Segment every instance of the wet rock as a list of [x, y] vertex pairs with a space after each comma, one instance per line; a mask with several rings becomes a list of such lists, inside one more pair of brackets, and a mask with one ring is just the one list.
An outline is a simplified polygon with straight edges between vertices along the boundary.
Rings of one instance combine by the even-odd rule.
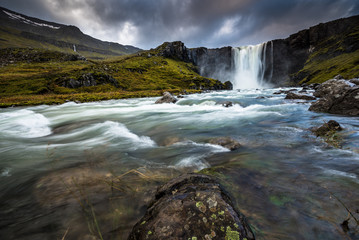
[[317, 138], [319, 136], [324, 136], [330, 132], [334, 132], [343, 130], [342, 129], [342, 128], [338, 122], [334, 120], [331, 120], [329, 121], [318, 128], [315, 128], [311, 129], [312, 132], [316, 134]]
[[227, 90], [233, 90], [233, 85], [230, 81], [226, 81], [225, 83], [224, 81], [224, 89]]
[[155, 102], [155, 104], [170, 103], [176, 103], [177, 101], [177, 100], [172, 94], [168, 92], [164, 92], [163, 95], [163, 97], [159, 99]]
[[316, 98], [312, 96], [309, 95], [297, 94], [290, 92], [286, 95], [285, 99], [296, 99], [311, 100], [315, 100]]
[[295, 91], [298, 89], [292, 89], [288, 90], [280, 90], [273, 93], [273, 94], [277, 95], [282, 94], [289, 94], [287, 93]]
[[227, 108], [230, 107], [234, 106], [232, 105], [234, 104], [230, 101], [224, 101], [226, 102], [222, 102], [221, 105]]
[[347, 89], [352, 87], [354, 85], [353, 84], [346, 80], [342, 80], [332, 79], [321, 84], [318, 88], [314, 93], [313, 95], [316, 97], [324, 97], [329, 95], [336, 96], [342, 95]]
[[322, 98], [315, 102], [314, 102], [309, 109], [310, 111], [321, 112], [325, 112], [335, 114], [339, 114], [346, 115], [355, 116], [359, 115], [359, 86], [346, 80], [338, 80], [332, 79], [323, 83], [317, 90], [314, 95]]
[[228, 149], [232, 151], [233, 151], [240, 148], [241, 146], [241, 144], [237, 141], [229, 137], [219, 137], [217, 138], [211, 139], [209, 142], [210, 144], [219, 145]]
[[73, 88], [88, 87], [95, 86], [103, 84], [111, 84], [115, 86], [116, 87], [118, 87], [118, 83], [116, 79], [109, 75], [101, 73], [87, 73], [80, 76], [76, 79], [71, 78], [67, 79], [58, 79], [57, 82], [62, 82], [62, 86], [68, 88]]
[[159, 188], [152, 202], [149, 206], [144, 216], [133, 228], [133, 229], [127, 240], [157, 239], [155, 240], [174, 239], [172, 240], [189, 239], [256, 239], [245, 218], [241, 213], [234, 208], [230, 198], [221, 185], [218, 184], [215, 179], [206, 175], [198, 174], [186, 174], [172, 180], [166, 184]]
[[359, 85], [359, 78], [355, 78], [348, 81], [356, 85]]

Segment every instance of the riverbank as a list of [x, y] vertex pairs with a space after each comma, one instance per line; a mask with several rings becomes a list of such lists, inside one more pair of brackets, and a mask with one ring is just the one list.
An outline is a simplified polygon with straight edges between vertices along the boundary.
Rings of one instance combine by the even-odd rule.
[[162, 96], [165, 91], [169, 92], [173, 94], [191, 94], [203, 92], [201, 90], [197, 90], [189, 89], [185, 90], [175, 89], [170, 89], [168, 90], [159, 90], [137, 91], [121, 91], [111, 92], [89, 93], [65, 94], [55, 94], [33, 95], [21, 95], [6, 97], [0, 97], [0, 108], [24, 106], [47, 105], [53, 105], [62, 104], [68, 102], [73, 102], [80, 103], [102, 101], [108, 100], [123, 99], [137, 98]]

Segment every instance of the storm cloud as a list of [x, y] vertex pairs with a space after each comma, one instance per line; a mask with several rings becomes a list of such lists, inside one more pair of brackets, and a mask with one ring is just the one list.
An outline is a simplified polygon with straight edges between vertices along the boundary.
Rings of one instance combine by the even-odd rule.
[[207, 47], [238, 46], [256, 44], [273, 39], [284, 38], [302, 29], [327, 21], [359, 14], [359, 1], [355, 0], [258, 0], [159, 0], [152, 1], [148, 0], [31, 0], [27, 1], [19, 0], [0, 0], [0, 6], [28, 15], [51, 21], [77, 26], [85, 33], [102, 40], [111, 41], [132, 45], [145, 49], [153, 48], [166, 41], [182, 41], [189, 47], [203, 46]]

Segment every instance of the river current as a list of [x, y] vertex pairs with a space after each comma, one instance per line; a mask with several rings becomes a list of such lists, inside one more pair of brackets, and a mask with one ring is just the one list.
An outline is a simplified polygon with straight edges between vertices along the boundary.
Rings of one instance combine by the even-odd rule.
[[[310, 101], [284, 100], [285, 94], [273, 95], [278, 89], [226, 91], [187, 95], [175, 104], [154, 104], [157, 98], [128, 99], [78, 104], [71, 102], [62, 105], [7, 108], [0, 111], [0, 239], [69, 239], [125, 239], [135, 222], [140, 219], [150, 198], [158, 186], [171, 178], [186, 172], [201, 171], [214, 174], [231, 194], [238, 209], [246, 215], [258, 239], [359, 239], [359, 227], [352, 215], [359, 219], [359, 118], [309, 112]], [[332, 147], [308, 130], [330, 120], [337, 120], [344, 129], [340, 134], [341, 148]], [[209, 144], [211, 138], [228, 136], [240, 142], [243, 147], [232, 152], [220, 146]], [[225, 101], [233, 101], [233, 107], [226, 108], [220, 104]]]

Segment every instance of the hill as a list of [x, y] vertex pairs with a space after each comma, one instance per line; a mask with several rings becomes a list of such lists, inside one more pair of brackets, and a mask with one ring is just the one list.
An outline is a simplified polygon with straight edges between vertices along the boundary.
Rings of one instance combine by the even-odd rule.
[[50, 50], [67, 53], [77, 53], [87, 58], [96, 59], [101, 59], [135, 53], [141, 49], [131, 46], [123, 45], [111, 42], [106, 42], [96, 39], [81, 32], [79, 28], [75, 27], [46, 21], [28, 16], [0, 7], [0, 48], [38, 48]]
[[216, 90], [227, 89], [231, 87], [216, 80], [200, 76], [198, 69], [194, 64], [176, 59], [163, 56], [162, 46], [151, 50], [101, 61], [85, 60], [80, 58], [76, 55], [42, 49], [14, 48], [0, 49], [0, 96], [0, 107], [17, 106], [22, 105], [55, 104], [63, 103], [67, 101], [78, 101], [82, 102], [137, 97], [160, 96], [165, 90], [173, 93], [196, 92], [203, 90]]

